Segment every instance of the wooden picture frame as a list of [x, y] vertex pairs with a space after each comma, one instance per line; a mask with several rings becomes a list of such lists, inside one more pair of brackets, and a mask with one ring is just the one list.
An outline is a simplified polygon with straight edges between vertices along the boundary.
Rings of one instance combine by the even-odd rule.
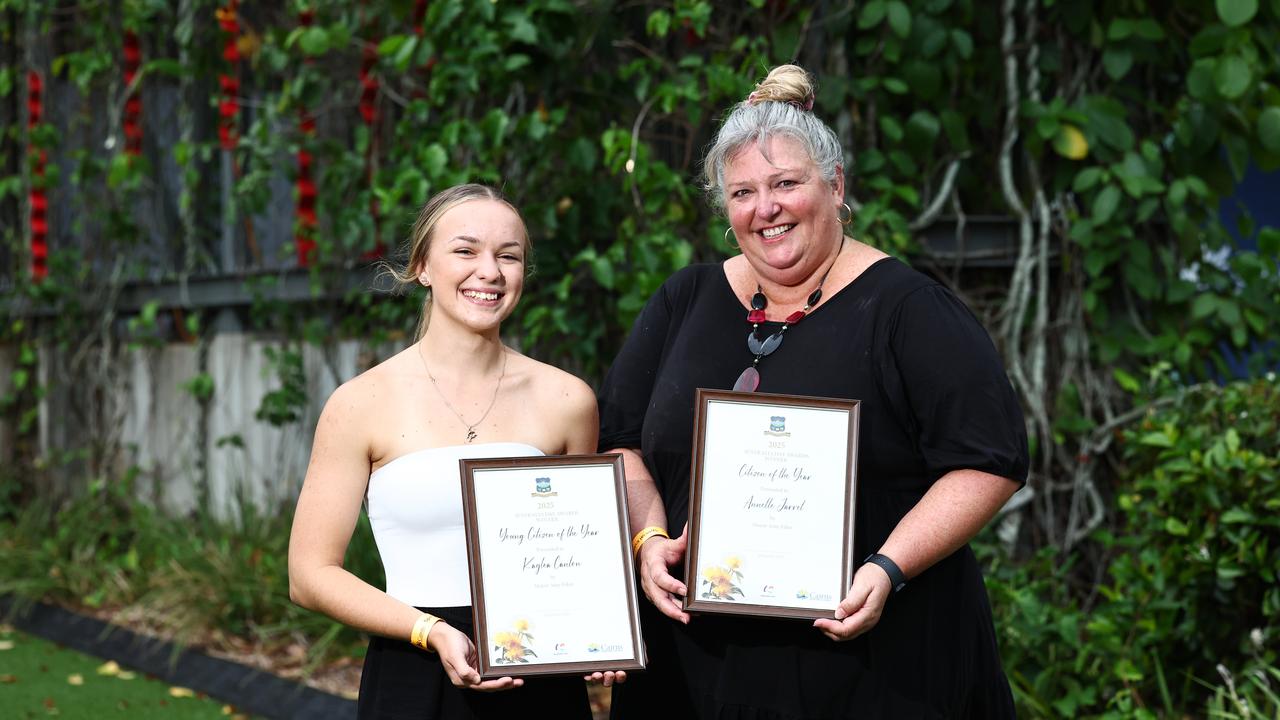
[[860, 401], [852, 400], [700, 389], [696, 393], [689, 510], [689, 541], [685, 567], [686, 596], [682, 607], [689, 612], [813, 619], [831, 616], [852, 582], [857, 480], [857, 459]]
[[482, 678], [591, 673], [595, 671], [644, 669], [646, 658], [640, 627], [621, 454], [472, 459], [460, 460], [464, 518], [479, 669]]

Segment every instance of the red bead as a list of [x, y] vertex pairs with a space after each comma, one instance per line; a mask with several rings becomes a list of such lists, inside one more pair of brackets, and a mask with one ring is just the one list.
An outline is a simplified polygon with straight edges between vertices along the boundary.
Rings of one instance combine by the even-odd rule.
[[807, 314], [802, 310], [797, 310], [788, 316], [785, 321], [788, 324], [793, 324], [799, 322]]
[[751, 310], [748, 315], [747, 322], [754, 324], [759, 324], [766, 321], [766, 315], [764, 310]]

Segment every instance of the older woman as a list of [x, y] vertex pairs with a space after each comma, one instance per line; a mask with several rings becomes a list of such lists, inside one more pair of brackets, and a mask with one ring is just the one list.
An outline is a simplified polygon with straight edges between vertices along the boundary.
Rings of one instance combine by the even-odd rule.
[[[395, 274], [402, 283], [419, 283], [429, 290], [414, 344], [340, 387], [330, 397], [319, 419], [310, 463], [298, 501], [289, 547], [290, 594], [294, 601], [372, 635], [360, 684], [359, 718], [510, 718], [536, 707], [557, 718], [591, 717], [584, 683], [574, 678], [481, 680], [476, 664], [458, 463], [459, 459], [592, 452], [597, 439], [597, 410], [590, 389], [578, 378], [505, 347], [499, 329], [521, 298], [529, 249], [528, 233], [517, 210], [493, 188], [473, 184], [444, 189], [425, 204], [413, 228], [407, 267]], [[343, 559], [363, 501], [386, 571], [386, 590], [372, 587], [343, 568]], [[607, 684], [625, 679], [625, 674], [608, 672], [586, 677]]]
[[[646, 597], [644, 624], [651, 669], [614, 691], [614, 716], [652, 719], [659, 713], [708, 718], [902, 718], [1013, 717], [1010, 688], [1001, 668], [981, 573], [967, 544], [1026, 478], [1028, 451], [1021, 412], [996, 350], [975, 317], [948, 290], [883, 253], [843, 233], [847, 221], [841, 149], [833, 132], [812, 113], [813, 86], [802, 68], [779, 66], [726, 118], [704, 162], [708, 194], [725, 212], [742, 253], [719, 264], [689, 266], [673, 275], [645, 306], [601, 390], [602, 447], [624, 452], [632, 528], [659, 528], [641, 533], [637, 572]], [[698, 387], [848, 398], [862, 400], [855, 552], [864, 562], [833, 617], [806, 625], [796, 620], [685, 615], [679, 601], [688, 590], [679, 579], [685, 548], [694, 394]]]

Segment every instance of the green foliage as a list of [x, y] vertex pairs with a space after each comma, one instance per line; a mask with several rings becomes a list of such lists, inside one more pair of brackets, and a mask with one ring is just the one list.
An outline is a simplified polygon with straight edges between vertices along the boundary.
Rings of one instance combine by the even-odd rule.
[[278, 427], [301, 420], [308, 400], [302, 354], [296, 350], [288, 348], [279, 349], [268, 347], [263, 350], [269, 367], [276, 372], [280, 382], [280, 387], [267, 392], [263, 397], [255, 414], [256, 418]]
[[[1024, 714], [1034, 717], [1154, 717], [1153, 710], [1172, 718], [1208, 705], [1239, 713], [1232, 696], [1248, 691], [1252, 707], [1275, 707], [1274, 688], [1259, 678], [1273, 675], [1280, 661], [1274, 645], [1280, 634], [1280, 470], [1280, 384], [1271, 378], [1221, 386], [1203, 385], [1176, 392], [1176, 399], [1123, 430], [1123, 479], [1114, 490], [1120, 516], [1112, 529], [1098, 532], [1093, 543], [1074, 552], [1066, 561], [1049, 548], [1023, 563], [1011, 563], [986, 540], [978, 546], [988, 565], [988, 585], [1001, 638], [1002, 657]], [[1072, 582], [1095, 552], [1104, 555], [1105, 577], [1078, 587]], [[1233, 691], [1221, 674], [1228, 668], [1245, 668]]]
[[207, 373], [198, 373], [181, 384], [182, 389], [188, 392], [199, 403], [204, 404], [209, 402], [213, 397], [215, 386], [212, 376]]
[[1280, 717], [1280, 670], [1274, 663], [1254, 662], [1240, 675], [1234, 675], [1224, 666], [1217, 667], [1223, 680], [1212, 688], [1213, 693], [1206, 705], [1206, 717], [1233, 720], [1247, 720], [1251, 718], [1271, 718]]
[[[506, 330], [525, 352], [599, 380], [645, 300], [676, 268], [732, 253], [698, 188], [699, 157], [724, 110], [743, 98], [768, 67], [795, 59], [817, 75], [816, 111], [837, 130], [849, 154], [846, 175], [856, 237], [896, 254], [910, 254], [928, 212], [1007, 216], [1044, 198], [1052, 263], [1051, 322], [1047, 366], [1066, 379], [1045, 391], [1056, 446], [1073, 448], [1103, 422], [1101, 409], [1146, 401], [1142, 370], [1162, 360], [1191, 382], [1224, 370], [1221, 347], [1246, 348], [1276, 335], [1280, 308], [1280, 231], [1243, 220], [1237, 230], [1259, 250], [1238, 249], [1217, 213], [1247, 167], [1280, 168], [1280, 4], [1243, 0], [1163, 5], [1072, 0], [1020, 4], [1007, 25], [998, 5], [970, 0], [710, 3], [705, 0], [431, 2], [421, 29], [413, 25], [409, 4], [313, 0], [314, 24], [298, 26], [297, 8], [248, 8], [240, 77], [244, 102], [228, 202], [219, 193], [216, 97], [203, 97], [226, 69], [220, 30], [210, 17], [182, 18], [169, 2], [49, 3], [3, 0], [5, 37], [26, 43], [18, 19], [43, 34], [60, 22], [45, 76], [82, 100], [79, 111], [27, 130], [15, 121], [0, 137], [16, 161], [0, 171], [0, 214], [37, 186], [68, 189], [84, 218], [54, 236], [86, 238], [82, 247], [53, 247], [48, 280], [32, 283], [18, 267], [0, 302], [16, 310], [0, 329], [17, 362], [0, 384], [0, 412], [15, 430], [15, 468], [0, 468], [3, 576], [15, 591], [104, 606], [147, 602], [212, 618], [222, 583], [238, 629], [256, 632], [296, 622], [329, 639], [338, 627], [282, 604], [283, 519], [245, 513], [259, 556], [224, 526], [203, 519], [195, 531], [97, 488], [63, 509], [55, 535], [35, 541], [53, 515], [30, 503], [39, 469], [58, 461], [41, 455], [36, 429], [43, 397], [36, 351], [100, 345], [113, 325], [120, 286], [156, 274], [134, 215], [171, 160], [183, 185], [176, 206], [193, 218], [189, 234], [158, 254], [183, 260], [163, 268], [169, 280], [218, 269], [209, 248], [226, 225], [247, 239], [281, 182], [296, 178], [298, 151], [312, 154], [319, 224], [310, 285], [325, 307], [273, 300], [271, 276], [250, 279], [251, 323], [283, 340], [266, 354], [277, 382], [261, 400], [255, 416], [278, 427], [300, 421], [307, 402], [302, 347], [346, 338], [407, 343], [422, 299], [344, 289], [348, 270], [403, 239], [418, 207], [435, 191], [472, 179], [502, 186], [525, 215], [536, 250], [524, 300]], [[1275, 669], [1275, 546], [1274, 388], [1196, 389], [1126, 433], [1106, 531], [1064, 557], [1056, 548], [1015, 563], [991, 553], [991, 589], [1007, 662], [1023, 711], [1033, 717], [1239, 712], [1237, 697], [1269, 698], [1254, 679]], [[119, 27], [141, 32], [147, 59], [139, 84], [186, 83], [191, 134], [151, 163], [101, 139], [101, 107], [120, 107]], [[163, 343], [167, 309], [152, 301], [119, 323], [135, 347]], [[0, 61], [0, 99], [24, 98], [27, 67]], [[378, 80], [372, 126], [359, 115], [359, 67]], [[42, 179], [21, 171], [26, 143], [55, 157]], [[21, 260], [24, 218], [0, 224], [0, 240]], [[212, 378], [200, 372], [182, 385], [201, 404], [216, 401]], [[245, 239], [250, 266], [272, 267], [293, 257], [267, 258]], [[1088, 339], [1087, 358], [1068, 357], [1070, 330]], [[1237, 672], [1234, 691], [1214, 668], [1219, 661]], [[1004, 278], [978, 293], [1004, 301]], [[299, 128], [304, 115], [318, 120], [314, 135]], [[1248, 645], [1254, 627], [1264, 634], [1262, 649]], [[1066, 376], [1085, 362], [1092, 377]], [[271, 587], [244, 586], [260, 573]]]
[[1272, 379], [1252, 383], [1197, 387], [1184, 394], [1174, 406], [1154, 414], [1125, 433], [1125, 476], [1132, 480], [1116, 494], [1122, 520], [1114, 538], [1105, 538], [1117, 553], [1099, 590], [1109, 599], [1110, 611], [1134, 621], [1121, 627], [1132, 635], [1130, 650], [1135, 651], [1134, 674], [1149, 681], [1153, 667], [1138, 658], [1158, 656], [1165, 665], [1194, 676], [1211, 679], [1216, 663], [1239, 667], [1248, 656], [1250, 631], [1257, 628], [1266, 636], [1280, 632], [1280, 514], [1280, 388]]
[[[254, 112], [244, 112], [230, 207], [196, 201], [195, 191], [217, 196], [216, 182], [202, 176], [218, 146], [213, 132], [175, 144], [173, 157], [185, 177], [182, 202], [213, 222], [237, 224], [268, 206], [278, 177], [294, 177], [298, 150], [313, 154], [319, 223], [313, 281], [316, 292], [338, 288], [345, 270], [370, 252], [396, 246], [425, 197], [449, 185], [473, 179], [501, 185], [523, 210], [534, 238], [537, 265], [515, 324], [523, 348], [598, 380], [644, 300], [674, 268], [724, 256], [723, 228], [695, 191], [699, 152], [714, 131], [718, 113], [743, 97], [766, 67], [796, 58], [820, 81], [816, 110], [838, 130], [851, 155], [848, 190], [860, 203], [851, 232], [897, 254], [912, 250], [915, 222], [934, 200], [967, 213], [1000, 214], [1011, 210], [993, 187], [1000, 163], [1005, 90], [1001, 14], [973, 0], [883, 1], [812, 7], [797, 3], [715, 4], [701, 0], [620, 4], [541, 0], [515, 5], [455, 1], [431, 3], [420, 28], [413, 25], [409, 2], [372, 11], [349, 0], [317, 0], [314, 23], [303, 28], [290, 13], [253, 15], [244, 22], [243, 78]], [[1273, 332], [1280, 309], [1267, 255], [1239, 253], [1222, 269], [1202, 262], [1192, 281], [1179, 272], [1230, 241], [1216, 221], [1218, 203], [1250, 159], [1267, 169], [1280, 166], [1277, 59], [1280, 19], [1274, 4], [1229, 0], [1180, 8], [1176, 23], [1136, 6], [1064, 0], [1037, 6], [1039, 34], [1016, 40], [1023, 74], [1040, 78], [1013, 109], [1021, 143], [1011, 152], [1034, 169], [1047, 196], [1058, 199], [1060, 256], [1088, 316], [1096, 361], [1135, 367], [1170, 358], [1184, 374], [1203, 374], [1201, 357], [1216, 355], [1220, 339], [1242, 347]], [[217, 25], [187, 22], [165, 3], [126, 3], [119, 18], [98, 3], [78, 3], [58, 11], [78, 19], [49, 66], [53, 77], [91, 96], [114, 77], [118, 49], [103, 26], [173, 34], [186, 54], [176, 58], [149, 44], [141, 83], [213, 82], [226, 67]], [[118, 142], [110, 151], [76, 146], [70, 166], [48, 170], [68, 173], [102, 226], [92, 229], [95, 246], [125, 250], [138, 239], [129, 210], [159, 169], [127, 158]], [[321, 341], [337, 336], [398, 337], [410, 331], [418, 304], [414, 298], [369, 298], [353, 294]], [[356, 69], [367, 56], [378, 85], [372, 128], [359, 117]], [[255, 309], [255, 323], [302, 337], [301, 323], [285, 320], [291, 311], [277, 305]], [[68, 127], [44, 123], [31, 134], [37, 145], [50, 147], [79, 135], [79, 118]], [[314, 136], [297, 129], [303, 113], [324, 119]], [[953, 197], [943, 197], [945, 169], [958, 162]], [[18, 68], [5, 65], [0, 88], [22, 84]], [[40, 4], [16, 3], [42, 23]], [[76, 279], [57, 272], [49, 282], [75, 285]]]
[[[97, 483], [88, 493], [54, 507], [42, 500], [25, 505], [13, 520], [0, 519], [0, 593], [12, 593], [21, 598], [51, 600], [74, 606], [144, 614], [155, 628], [186, 644], [232, 634], [278, 644], [292, 642], [298, 632], [318, 641], [312, 648], [313, 657], [358, 652], [360, 634], [289, 602], [287, 547], [292, 518], [291, 506], [261, 509], [243, 496], [238, 498], [235, 521], [220, 521], [201, 508], [183, 517], [172, 517], [136, 500], [128, 478], [112, 484]], [[367, 519], [362, 515], [348, 549], [345, 568], [377, 587], [385, 581]]]

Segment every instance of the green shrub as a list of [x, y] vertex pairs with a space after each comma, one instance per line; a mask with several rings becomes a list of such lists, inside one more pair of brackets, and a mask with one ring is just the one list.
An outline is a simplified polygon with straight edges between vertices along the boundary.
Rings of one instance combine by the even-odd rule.
[[[1005, 664], [1022, 714], [1028, 717], [1130, 717], [1235, 716], [1242, 701], [1275, 713], [1277, 655], [1272, 645], [1280, 632], [1280, 389], [1272, 374], [1265, 380], [1168, 390], [1165, 402], [1122, 432], [1113, 508], [1118, 522], [1064, 558], [1050, 549], [1020, 563], [1009, 562], [986, 536], [976, 546], [984, 562]], [[1225, 668], [1246, 668], [1232, 686]], [[1095, 582], [1090, 567], [1105, 570]]]
[[[361, 635], [320, 615], [292, 605], [288, 597], [287, 548], [292, 519], [291, 505], [265, 512], [243, 497], [237, 503], [236, 521], [219, 520], [205, 510], [178, 517], [167, 516], [130, 497], [127, 481], [111, 486], [99, 486], [55, 508], [38, 501], [22, 509], [11, 522], [0, 523], [0, 594], [12, 594], [20, 601], [46, 600], [70, 606], [117, 612], [183, 644], [215, 643], [228, 634], [272, 644], [309, 639], [314, 662], [335, 654], [360, 653]], [[379, 588], [385, 579], [366, 517], [362, 514], [348, 549], [346, 568]]]
[[1256, 652], [1249, 638], [1256, 631], [1273, 638], [1280, 626], [1280, 463], [1280, 388], [1273, 379], [1217, 386], [1197, 386], [1182, 394], [1177, 401], [1124, 432], [1122, 476], [1128, 478], [1115, 499], [1122, 521], [1116, 534], [1102, 539], [1117, 551], [1108, 569], [1109, 581], [1099, 586], [1117, 630], [1126, 634], [1122, 649], [1132, 666], [1123, 669], [1132, 683], [1149, 684], [1162, 665], [1169, 678], [1174, 702], [1197, 692], [1193, 679], [1217, 679], [1216, 665], [1243, 666]]

